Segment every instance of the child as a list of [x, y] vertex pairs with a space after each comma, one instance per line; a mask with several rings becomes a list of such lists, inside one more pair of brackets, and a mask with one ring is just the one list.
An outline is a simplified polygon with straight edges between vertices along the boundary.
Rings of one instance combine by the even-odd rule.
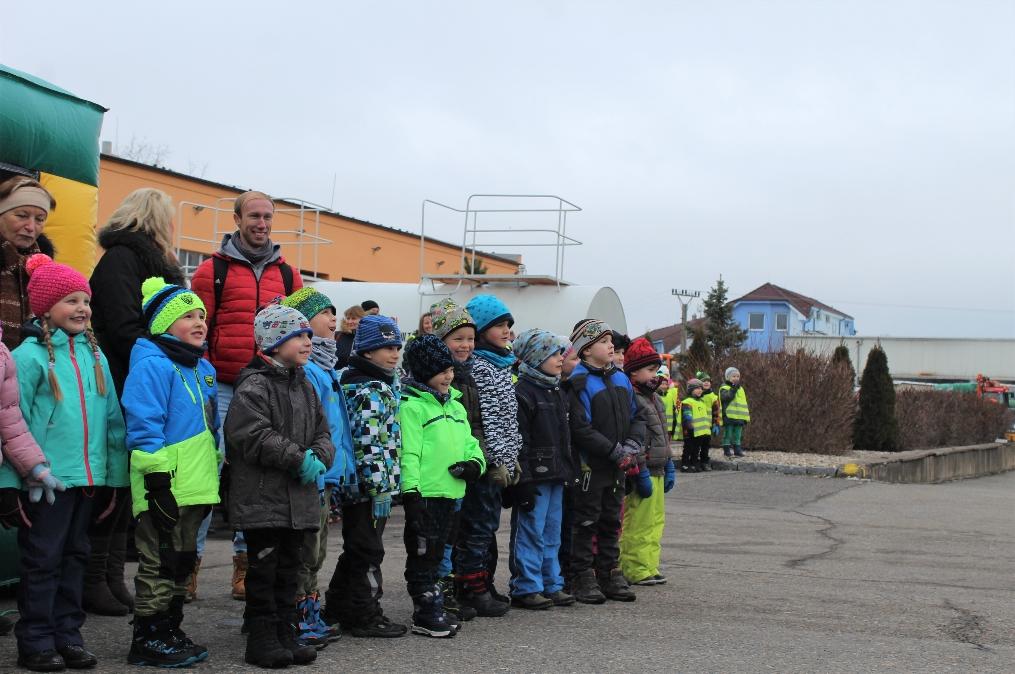
[[623, 370], [624, 364], [624, 358], [626, 350], [631, 342], [630, 338], [626, 335], [615, 330], [611, 330], [614, 353], [613, 354], [613, 365], [619, 370]]
[[581, 483], [574, 496], [571, 566], [572, 578], [571, 589], [579, 603], [602, 604], [607, 598], [619, 601], [634, 601], [636, 597], [619, 567], [619, 534], [626, 473], [636, 466], [645, 435], [645, 421], [635, 401], [630, 380], [613, 365], [612, 335], [609, 326], [600, 319], [585, 319], [576, 324], [570, 339], [581, 360], [568, 381], [572, 442], [581, 459]]
[[[482, 451], [485, 447], [478, 391], [472, 373], [476, 333], [475, 323], [465, 307], [458, 306], [452, 299], [448, 298], [431, 306], [430, 313], [434, 333], [450, 350], [454, 364], [454, 378], [451, 385], [461, 394], [459, 401], [465, 409], [472, 436], [476, 439]], [[459, 603], [456, 598], [452, 559], [456, 533], [459, 525], [462, 498], [456, 498], [455, 503], [455, 517], [444, 555], [438, 570], [440, 587], [444, 602], [444, 610], [461, 621], [469, 621], [477, 616], [476, 609]]]
[[[712, 470], [707, 464], [708, 450], [711, 438], [710, 427], [713, 420], [712, 411], [709, 405], [702, 400], [703, 392], [703, 384], [697, 377], [687, 381], [687, 389], [688, 395], [681, 403], [681, 421], [683, 430], [684, 446], [682, 455], [681, 468], [684, 472], [694, 472]], [[705, 462], [701, 461], [704, 455]]]
[[565, 592], [558, 556], [561, 538], [561, 525], [564, 485], [573, 481], [577, 472], [571, 456], [567, 398], [559, 386], [565, 351], [571, 346], [567, 340], [544, 330], [534, 329], [523, 333], [513, 342], [513, 350], [519, 360], [519, 378], [516, 389], [519, 427], [522, 438], [522, 447], [519, 457], [522, 475], [518, 485], [510, 488], [514, 505], [512, 509], [510, 555], [512, 606], [529, 609], [544, 609], [575, 604], [574, 596]]
[[137, 339], [131, 351], [129, 372], [124, 385], [123, 404], [126, 416], [133, 514], [136, 519], [135, 539], [139, 562], [135, 583], [135, 613], [133, 637], [127, 659], [129, 664], [171, 667], [185, 666], [208, 658], [207, 648], [193, 643], [181, 629], [187, 581], [195, 565], [198, 528], [212, 505], [219, 502], [216, 384], [215, 371], [205, 355], [207, 330], [204, 305], [197, 295], [181, 286], [167, 284], [162, 277], [152, 277], [142, 283], [142, 312], [149, 336]]
[[[89, 328], [91, 291], [86, 279], [71, 267], [53, 262], [48, 256], [36, 254], [25, 263], [30, 275], [27, 290], [35, 329], [12, 354], [17, 370], [22, 414], [32, 436], [38, 440], [49, 465], [35, 466], [28, 481], [29, 498], [21, 502], [30, 525], [18, 530], [21, 578], [18, 591], [18, 609], [21, 617], [16, 626], [20, 666], [37, 671], [92, 667], [98, 660], [84, 648], [80, 629], [85, 617], [82, 606], [83, 578], [89, 553], [88, 523], [109, 513], [92, 512], [95, 487], [125, 488], [128, 483], [124, 423], [107, 362]], [[40, 501], [40, 485], [46, 493], [46, 504]]]
[[[720, 440], [722, 432], [722, 412], [719, 395], [713, 389], [710, 374], [700, 371], [696, 373], [696, 377], [703, 382], [703, 390], [702, 401], [705, 402], [711, 411], [713, 419], [711, 431], [712, 437], [716, 440]], [[706, 470], [711, 470], [707, 452], [701, 460], [706, 464]]]
[[231, 484], [229, 505], [230, 523], [244, 532], [248, 550], [245, 620], [249, 630], [244, 662], [266, 668], [310, 663], [317, 657], [315, 648], [297, 643], [294, 600], [305, 532], [320, 527], [320, 497], [315, 483], [333, 461], [335, 451], [321, 404], [303, 370], [311, 354], [311, 328], [305, 318], [293, 308], [270, 304], [254, 317], [255, 357], [239, 374], [224, 426]]
[[479, 616], [502, 617], [509, 609], [509, 603], [492, 596], [494, 560], [490, 550], [495, 543], [502, 507], [502, 490], [518, 479], [517, 460], [521, 439], [518, 430], [517, 407], [511, 371], [515, 359], [510, 350], [510, 333], [514, 320], [507, 306], [493, 295], [476, 295], [467, 305], [468, 312], [477, 324], [476, 357], [472, 371], [478, 392], [481, 421], [485, 440], [484, 450], [488, 467], [485, 477], [467, 486], [462, 508], [461, 525], [456, 547], [456, 585], [458, 602], [473, 607]]
[[625, 370], [634, 386], [636, 401], [646, 417], [645, 467], [641, 469], [634, 491], [626, 497], [621, 540], [621, 567], [626, 578], [636, 585], [655, 585], [665, 583], [667, 579], [660, 574], [661, 539], [665, 522], [664, 494], [670, 491], [675, 484], [676, 472], [670, 453], [669, 434], [665, 425], [665, 412], [662, 400], [656, 393], [663, 379], [659, 372], [661, 359], [647, 339], [640, 337], [632, 341], [625, 355]]
[[396, 372], [403, 340], [396, 323], [390, 317], [368, 314], [361, 319], [356, 333], [348, 368], [341, 373], [340, 381], [348, 411], [358, 479], [352, 487], [344, 490], [342, 512], [343, 549], [327, 590], [324, 620], [329, 624], [338, 623], [355, 637], [401, 637], [408, 631], [404, 625], [393, 623], [384, 615], [380, 605], [383, 589], [382, 565], [384, 554], [382, 536], [390, 512], [392, 496], [398, 493], [400, 472], [398, 456], [401, 440], [398, 412], [401, 388]]
[[301, 642], [320, 648], [341, 636], [339, 630], [326, 624], [321, 617], [318, 575], [326, 557], [331, 496], [332, 488], [343, 488], [355, 482], [355, 459], [349, 427], [348, 415], [335, 366], [337, 359], [337, 345], [335, 338], [337, 323], [336, 311], [329, 298], [312, 287], [304, 287], [286, 298], [283, 305], [295, 308], [306, 318], [313, 332], [310, 359], [304, 368], [307, 378], [313, 386], [322, 404], [335, 450], [335, 459], [330, 469], [318, 480], [318, 491], [322, 494], [319, 530], [305, 532], [303, 557], [299, 575], [296, 598]]
[[743, 429], [746, 424], [750, 422], [750, 416], [746, 394], [740, 383], [741, 375], [738, 369], [734, 367], [728, 367], [724, 374], [725, 383], [720, 389], [720, 395], [724, 425], [722, 444], [725, 457], [733, 456], [742, 457], [746, 455], [741, 446]]
[[461, 394], [450, 387], [455, 373], [451, 352], [437, 335], [425, 334], [412, 341], [406, 349], [405, 362], [412, 376], [404, 382], [400, 419], [402, 435], [401, 470], [401, 487], [406, 520], [403, 535], [407, 556], [405, 571], [408, 592], [413, 602], [412, 632], [433, 637], [452, 637], [457, 631], [457, 621], [444, 611], [438, 571], [454, 521], [456, 501], [464, 496], [466, 483], [472, 483], [480, 478], [486, 466], [482, 450], [469, 431], [466, 410], [459, 401]]

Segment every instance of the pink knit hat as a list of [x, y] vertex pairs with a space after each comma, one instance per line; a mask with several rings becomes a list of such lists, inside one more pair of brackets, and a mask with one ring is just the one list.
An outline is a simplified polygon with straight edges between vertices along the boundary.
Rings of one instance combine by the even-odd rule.
[[87, 280], [83, 275], [71, 267], [54, 261], [47, 255], [41, 253], [30, 256], [26, 262], [25, 267], [30, 277], [27, 287], [30, 308], [35, 317], [41, 317], [50, 310], [58, 301], [75, 292], [82, 291], [91, 297], [92, 293]]

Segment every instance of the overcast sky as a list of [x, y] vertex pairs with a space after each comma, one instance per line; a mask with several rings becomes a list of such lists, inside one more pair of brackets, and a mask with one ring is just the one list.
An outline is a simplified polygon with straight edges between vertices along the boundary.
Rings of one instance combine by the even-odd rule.
[[[708, 289], [721, 273], [735, 298], [768, 281], [811, 296], [853, 315], [860, 334], [1015, 337], [1015, 3], [1008, 0], [660, 2], [542, 2], [328, 2], [8, 3], [0, 24], [0, 62], [30, 72], [108, 108], [102, 137], [125, 147], [132, 139], [167, 148], [166, 166], [214, 180], [326, 204], [346, 215], [418, 232], [423, 198], [462, 207], [471, 193], [547, 193], [560, 195], [585, 209], [569, 218], [569, 232], [585, 243], [567, 252], [565, 276], [570, 282], [612, 286], [622, 296], [631, 333], [675, 322], [679, 310], [670, 288]], [[434, 215], [427, 228], [443, 238], [461, 241], [461, 221]], [[532, 273], [552, 273], [553, 257], [520, 248]]]

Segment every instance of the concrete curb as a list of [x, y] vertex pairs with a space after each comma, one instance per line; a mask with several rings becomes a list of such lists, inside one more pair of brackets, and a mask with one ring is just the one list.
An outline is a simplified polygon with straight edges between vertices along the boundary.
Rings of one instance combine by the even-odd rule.
[[790, 475], [806, 475], [822, 477], [837, 477], [838, 467], [816, 466], [802, 466], [744, 461], [736, 462], [713, 460], [709, 462], [714, 470], [725, 471], [760, 472], [777, 472]]

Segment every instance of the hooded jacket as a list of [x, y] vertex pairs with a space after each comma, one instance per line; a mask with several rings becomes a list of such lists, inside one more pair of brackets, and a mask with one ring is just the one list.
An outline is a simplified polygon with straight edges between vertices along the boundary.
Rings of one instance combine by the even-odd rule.
[[46, 461], [46, 457], [29, 431], [20, 408], [20, 394], [15, 364], [7, 347], [0, 341], [0, 438], [2, 450], [0, 454], [0, 488], [8, 487], [19, 488], [21, 479], [27, 476], [35, 466]]
[[519, 378], [516, 388], [516, 395], [518, 403], [518, 425], [522, 440], [519, 462], [522, 471], [520, 482], [571, 482], [577, 477], [576, 461], [572, 458], [567, 395], [558, 386], [550, 388], [547, 384], [537, 382], [523, 375]]
[[229, 521], [237, 530], [273, 528], [316, 530], [320, 527], [321, 504], [316, 484], [303, 484], [296, 478], [307, 449], [311, 449], [325, 466], [331, 466], [335, 456], [330, 431], [319, 399], [301, 367], [288, 368], [273, 364], [258, 355], [239, 375], [224, 426], [226, 458], [230, 465]]
[[[259, 308], [276, 298], [287, 294], [280, 266], [285, 263], [278, 244], [274, 244], [272, 253], [267, 259], [255, 266], [250, 263], [232, 240], [234, 234], [226, 234], [219, 250], [212, 255], [228, 261], [228, 271], [221, 292], [221, 306], [216, 306], [214, 284], [214, 263], [212, 259], [204, 260], [192, 277], [192, 290], [200, 297], [206, 308], [209, 327], [209, 348], [208, 357], [215, 366], [220, 381], [227, 384], [235, 384], [239, 373], [253, 358], [256, 350], [253, 327], [253, 319]], [[292, 291], [302, 288], [303, 284], [298, 270], [294, 269]]]
[[350, 366], [342, 371], [340, 381], [346, 402], [358, 477], [358, 486], [346, 493], [351, 502], [362, 502], [381, 494], [397, 494], [399, 490], [400, 474], [399, 452], [401, 444], [401, 433], [398, 413], [401, 395], [401, 386], [397, 375], [385, 380], [378, 368], [362, 356], [354, 355], [350, 360]]
[[666, 427], [666, 412], [662, 398], [653, 391], [644, 391], [635, 386], [635, 399], [641, 410], [646, 422], [646, 436], [644, 446], [644, 458], [651, 475], [656, 476], [664, 475], [666, 463], [671, 459], [671, 453], [668, 434]]
[[320, 400], [329, 426], [332, 442], [335, 448], [335, 457], [332, 465], [323, 478], [324, 484], [335, 486], [347, 486], [355, 483], [357, 479], [355, 457], [350, 430], [350, 425], [344, 396], [339, 382], [338, 373], [334, 370], [325, 371], [321, 366], [311, 361], [304, 367], [304, 371]]
[[465, 409], [472, 435], [476, 438], [482, 450], [486, 451], [481, 412], [479, 402], [479, 394], [472, 373], [472, 366], [475, 361], [475, 357], [471, 357], [465, 363], [454, 361], [454, 377], [452, 386], [462, 394], [459, 401]]
[[630, 439], [642, 446], [645, 440], [645, 419], [634, 398], [633, 388], [627, 376], [611, 365], [608, 369], [594, 368], [582, 360], [572, 372], [567, 382], [570, 402], [570, 422], [572, 442], [582, 460], [593, 470], [617, 470], [614, 463], [608, 456], [618, 444]]
[[219, 424], [216, 400], [215, 370], [207, 360], [201, 358], [195, 367], [189, 368], [173, 361], [152, 340], [141, 338], [135, 342], [131, 354], [130, 371], [124, 386], [122, 402], [126, 417], [127, 433], [127, 446], [130, 451], [130, 479], [134, 517], [149, 509], [145, 496], [144, 477], [147, 473], [170, 472], [173, 493], [179, 506], [208, 505], [219, 503], [218, 455], [216, 435]]

